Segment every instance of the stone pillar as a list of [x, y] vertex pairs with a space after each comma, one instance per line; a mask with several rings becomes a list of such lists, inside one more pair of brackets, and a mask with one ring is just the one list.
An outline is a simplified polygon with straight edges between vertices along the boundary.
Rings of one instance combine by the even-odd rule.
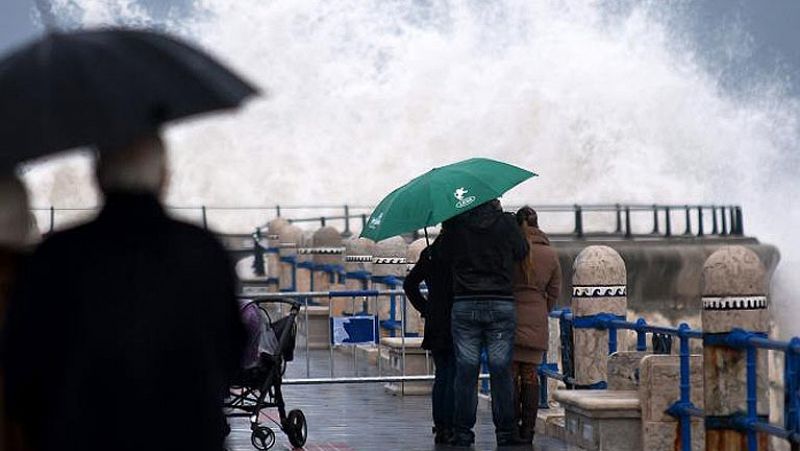
[[[345, 249], [344, 264], [346, 275], [345, 289], [353, 291], [367, 289], [371, 288], [372, 265], [371, 261], [374, 250], [375, 243], [369, 239], [359, 238], [351, 238], [343, 241], [343, 245]], [[356, 300], [355, 306], [351, 305], [345, 305], [345, 312], [350, 313], [356, 313], [368, 311], [368, 307], [367, 303], [364, 299]]]
[[[283, 228], [288, 227], [289, 223], [285, 219], [278, 217], [270, 221], [267, 225], [266, 237], [268, 249], [279, 249], [280, 241], [280, 234]], [[268, 280], [279, 280], [281, 273], [281, 265], [278, 252], [268, 251], [265, 256], [266, 272]], [[275, 288], [278, 288], [276, 283]]]
[[[302, 240], [302, 230], [298, 227], [291, 224], [280, 229], [278, 236], [279, 257], [284, 257], [297, 258], [297, 248], [300, 244]], [[279, 276], [279, 289], [283, 291], [286, 290], [292, 290], [296, 291], [297, 287], [293, 285], [293, 271], [292, 264], [281, 261]]]
[[[337, 289], [338, 281], [338, 271], [343, 268], [343, 257], [342, 240], [340, 232], [333, 227], [327, 226], [319, 229], [313, 234], [313, 245], [312, 260], [314, 264], [315, 270], [313, 274], [315, 291], [328, 291]], [[331, 316], [341, 316], [344, 306], [344, 300], [335, 301], [331, 312]], [[322, 305], [327, 304], [328, 299], [318, 299]], [[334, 271], [333, 275], [326, 271], [326, 267]]]
[[[398, 279], [398, 285], [393, 288], [398, 289], [402, 288], [399, 284], [407, 272], [406, 257], [407, 245], [402, 237], [394, 237], [382, 241], [376, 244], [372, 261], [373, 277], [379, 279], [391, 276]], [[370, 307], [370, 312], [378, 315], [380, 321], [385, 321], [391, 318], [392, 301], [390, 296], [380, 296], [377, 300], [377, 307], [374, 303]], [[401, 311], [402, 305], [400, 297], [396, 296], [394, 304], [394, 319], [399, 322], [401, 318]], [[373, 288], [380, 290], [389, 289], [387, 285], [380, 283], [373, 283]], [[382, 333], [393, 330], [382, 328]], [[393, 324], [386, 323], [390, 328]]]
[[[312, 283], [313, 270], [308, 266], [313, 266], [313, 255], [307, 252], [313, 245], [313, 231], [307, 230], [303, 230], [298, 246], [297, 263], [298, 263], [297, 274], [297, 291], [303, 292], [306, 291], [316, 291], [316, 287]], [[319, 303], [321, 299], [312, 299], [313, 304]]]
[[[585, 320], [600, 314], [609, 314], [617, 316], [624, 320], [627, 312], [627, 279], [625, 263], [619, 254], [610, 247], [593, 245], [583, 249], [576, 258], [573, 267], [573, 287], [571, 307], [575, 321]], [[573, 351], [576, 382], [581, 385], [595, 384], [607, 380], [607, 359], [609, 352], [608, 338], [610, 333], [605, 330], [588, 329], [573, 327], [574, 346]], [[619, 333], [617, 350], [624, 350], [624, 334]]]
[[[424, 332], [424, 320], [419, 312], [407, 300], [406, 307], [406, 313], [407, 323], [406, 332], [422, 336]], [[428, 246], [425, 238], [414, 240], [408, 247], [406, 255], [407, 271], [410, 271], [419, 259], [422, 251]]]
[[[706, 261], [703, 268], [702, 289], [703, 297], [702, 324], [706, 342], [713, 338], [713, 334], [725, 334], [737, 328], [752, 332], [767, 333], [769, 323], [769, 316], [767, 308], [767, 281], [766, 270], [756, 254], [743, 246], [724, 246], [712, 254]], [[746, 433], [727, 429], [717, 429], [712, 426], [720, 421], [725, 422], [733, 416], [747, 411], [746, 394], [746, 350], [711, 345], [704, 342], [704, 374], [706, 426], [706, 449], [716, 451], [732, 451], [746, 448]], [[768, 399], [768, 380], [767, 351], [757, 351], [757, 411], [764, 421], [769, 414]], [[768, 438], [765, 434], [758, 434], [758, 450], [767, 450]]]

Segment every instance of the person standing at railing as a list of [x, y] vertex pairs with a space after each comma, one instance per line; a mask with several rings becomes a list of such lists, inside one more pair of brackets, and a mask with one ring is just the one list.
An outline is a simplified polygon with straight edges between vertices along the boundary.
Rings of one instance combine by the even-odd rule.
[[[432, 413], [434, 424], [435, 444], [451, 443], [453, 435], [453, 421], [455, 362], [451, 329], [452, 291], [452, 274], [450, 266], [443, 259], [441, 253], [441, 245], [447, 229], [446, 221], [439, 235], [434, 242], [422, 251], [418, 260], [404, 280], [403, 288], [408, 299], [425, 320], [422, 348], [431, 351], [435, 365], [435, 378], [432, 393]], [[423, 281], [428, 291], [427, 298], [421, 294], [420, 285]]]
[[560, 295], [561, 287], [561, 269], [557, 254], [550, 244], [548, 237], [539, 227], [537, 211], [527, 206], [517, 211], [516, 219], [529, 245], [528, 255], [515, 266], [513, 281], [517, 323], [512, 367], [515, 390], [516, 421], [521, 441], [532, 444], [535, 428], [539, 399], [539, 379], [536, 370], [548, 348], [549, 337], [548, 314], [553, 308]]
[[527, 255], [528, 246], [512, 216], [503, 213], [499, 201], [495, 199], [457, 216], [452, 219], [442, 245], [443, 255], [452, 267], [454, 299], [451, 320], [456, 359], [454, 422], [455, 435], [453, 442], [454, 446], [469, 447], [474, 441], [473, 428], [476, 422], [477, 398], [477, 387], [481, 349], [486, 349], [491, 380], [492, 412], [498, 446], [514, 445], [517, 434], [514, 425], [513, 383], [511, 372], [511, 362], [516, 324], [512, 283], [512, 273], [515, 262], [522, 260]]

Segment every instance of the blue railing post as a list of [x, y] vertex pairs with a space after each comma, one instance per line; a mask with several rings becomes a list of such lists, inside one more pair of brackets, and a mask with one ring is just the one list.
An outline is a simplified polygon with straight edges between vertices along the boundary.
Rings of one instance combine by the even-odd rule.
[[749, 343], [746, 348], [746, 371], [747, 375], [746, 380], [746, 391], [747, 419], [746, 417], [747, 431], [746, 429], [748, 450], [753, 451], [758, 451], [757, 434], [753, 427], [758, 420], [757, 415], [757, 349]]
[[[796, 439], [800, 439], [800, 353], [796, 350], [800, 349], [800, 338], [794, 337], [789, 343], [789, 349], [785, 354], [785, 365], [787, 369], [785, 380], [785, 414], [784, 419], [785, 423], [785, 427]], [[793, 451], [800, 449], [800, 444], [793, 442], [792, 447]]]
[[608, 327], [608, 354], [611, 355], [617, 351], [617, 327], [610, 325]]
[[[549, 398], [548, 388], [547, 377], [537, 371], [536, 376], [539, 380], [539, 409], [549, 409], [549, 403], [548, 396]], [[548, 364], [547, 359], [547, 351], [545, 351], [542, 359], [542, 363], [538, 366], [537, 365], [537, 370], [539, 366], [544, 366]]]
[[637, 330], [636, 328], [637, 336], [637, 342], [636, 351], [643, 352], [647, 350], [647, 346], [646, 339], [647, 335], [644, 329], [647, 325], [645, 318], [640, 318], [636, 320]]
[[[574, 357], [572, 347], [573, 342], [572, 331], [572, 325], [568, 317], [571, 313], [570, 308], [563, 308], [559, 316], [560, 339], [561, 347], [561, 364], [563, 373], [566, 377], [575, 378], [574, 363]], [[573, 388], [572, 384], [567, 383], [567, 388]]]
[[[678, 328], [679, 332], [680, 345], [680, 403], [684, 406], [691, 406], [690, 368], [689, 339], [687, 333], [690, 329], [687, 323], [681, 323]], [[688, 412], [682, 411], [679, 418], [681, 435], [681, 447], [683, 451], [691, 451], [691, 420]]]

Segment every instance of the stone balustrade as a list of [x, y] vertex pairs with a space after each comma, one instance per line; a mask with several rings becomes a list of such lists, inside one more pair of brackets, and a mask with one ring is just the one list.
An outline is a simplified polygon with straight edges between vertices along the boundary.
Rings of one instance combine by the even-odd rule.
[[[744, 246], [724, 246], [708, 257], [702, 272], [703, 309], [701, 316], [703, 331], [693, 330], [684, 324], [677, 328], [646, 325], [641, 319], [637, 324], [625, 321], [625, 264], [616, 252], [604, 246], [589, 246], [576, 258], [574, 267], [572, 312], [556, 314], [562, 319], [553, 323], [572, 327], [571, 336], [554, 332], [550, 339], [572, 338], [564, 351], [549, 355], [574, 360], [563, 363], [574, 363], [574, 375], [558, 375], [559, 379], [571, 386], [590, 388], [607, 387], [599, 390], [557, 390], [552, 397], [564, 407], [563, 431], [543, 430], [583, 449], [596, 450], [644, 449], [649, 450], [768, 450], [771, 435], [778, 437], [797, 436], [797, 424], [769, 424], [769, 394], [768, 349], [787, 353], [797, 363], [800, 339], [785, 343], [766, 339], [770, 320], [767, 297], [769, 275], [758, 255]], [[647, 348], [644, 335], [657, 333], [673, 336], [681, 341], [678, 355], [657, 355]], [[638, 337], [635, 351], [628, 351], [625, 341], [626, 328]], [[703, 341], [702, 354], [690, 355], [689, 340]], [[791, 388], [800, 386], [799, 374], [786, 369]], [[799, 405], [798, 394], [790, 389], [786, 392], [787, 402]], [[544, 374], [553, 377], [552, 364]]]

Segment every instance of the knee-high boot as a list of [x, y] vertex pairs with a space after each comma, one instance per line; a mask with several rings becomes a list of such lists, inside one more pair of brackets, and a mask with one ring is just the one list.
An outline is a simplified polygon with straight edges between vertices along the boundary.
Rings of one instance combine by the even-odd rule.
[[520, 438], [527, 443], [532, 443], [535, 431], [535, 425], [537, 417], [539, 400], [539, 388], [538, 384], [523, 383], [520, 390], [521, 402], [521, 407], [522, 411], [520, 429]]

